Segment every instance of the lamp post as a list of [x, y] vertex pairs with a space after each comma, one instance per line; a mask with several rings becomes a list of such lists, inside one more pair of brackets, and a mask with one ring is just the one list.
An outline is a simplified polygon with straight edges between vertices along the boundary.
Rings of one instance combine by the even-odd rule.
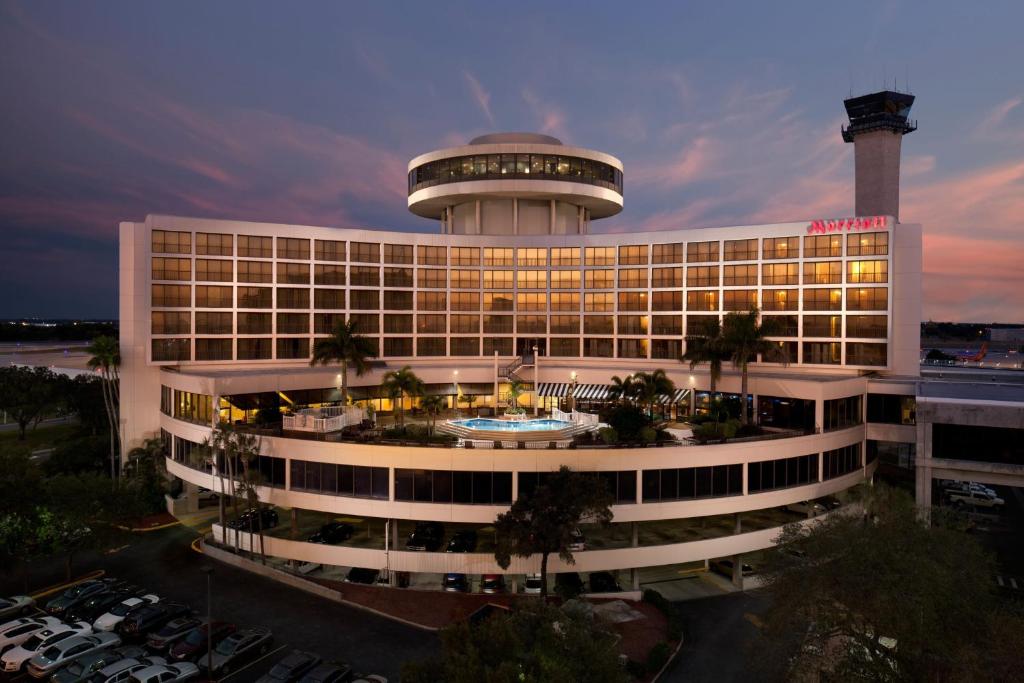
[[455, 417], [458, 418], [460, 417], [459, 410], [459, 400], [460, 392], [458, 382], [458, 377], [459, 371], [454, 369], [453, 373], [453, 383], [455, 391], [454, 400], [453, 398]]
[[212, 634], [213, 630], [212, 611], [212, 579], [213, 569], [209, 566], [202, 566], [201, 571], [206, 575], [207, 583], [207, 622], [206, 626], [207, 630], [207, 669], [208, 677], [213, 681], [212, 660]]
[[571, 386], [569, 392], [569, 412], [572, 413], [575, 408], [575, 391], [577, 384], [577, 371], [572, 371], [570, 375], [571, 381]]
[[537, 395], [538, 391], [539, 367], [538, 345], [535, 342], [533, 346], [534, 374], [534, 394], [533, 398], [534, 408], [534, 415], [536, 418], [539, 414], [539, 400]]

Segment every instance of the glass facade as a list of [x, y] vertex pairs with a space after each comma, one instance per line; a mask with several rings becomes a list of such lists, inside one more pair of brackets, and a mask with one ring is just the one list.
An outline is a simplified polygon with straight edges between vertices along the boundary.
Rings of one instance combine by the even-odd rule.
[[479, 180], [524, 179], [555, 180], [589, 184], [623, 193], [623, 175], [620, 170], [608, 164], [586, 158], [556, 155], [528, 154], [488, 154], [457, 157], [429, 162], [412, 169], [408, 175], [408, 190], [409, 194], [425, 188], [451, 183]]

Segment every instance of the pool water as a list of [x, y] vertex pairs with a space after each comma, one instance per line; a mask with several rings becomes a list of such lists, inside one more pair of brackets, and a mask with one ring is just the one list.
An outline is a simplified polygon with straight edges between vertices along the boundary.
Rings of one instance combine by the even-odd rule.
[[565, 421], [550, 419], [518, 420], [505, 420], [481, 418], [452, 420], [451, 424], [471, 429], [485, 431], [503, 431], [512, 432], [535, 431], [554, 431], [571, 427], [572, 423]]

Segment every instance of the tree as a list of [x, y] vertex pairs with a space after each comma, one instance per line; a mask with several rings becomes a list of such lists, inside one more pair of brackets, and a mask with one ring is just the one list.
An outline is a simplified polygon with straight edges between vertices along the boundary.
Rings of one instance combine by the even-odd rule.
[[256, 515], [249, 515], [250, 537], [254, 530], [252, 526], [255, 522], [255, 530], [259, 537], [261, 561], [266, 565], [265, 545], [262, 524], [262, 506], [259, 496], [259, 488], [264, 481], [260, 470], [253, 468], [253, 464], [258, 459], [261, 445], [259, 437], [253, 434], [242, 432], [235, 432], [235, 450], [242, 469], [237, 492], [247, 503], [247, 509], [256, 511]]
[[357, 322], [349, 320], [339, 323], [330, 337], [317, 340], [314, 346], [310, 366], [321, 364], [327, 365], [336, 362], [340, 364], [342, 404], [347, 406], [349, 401], [347, 377], [350, 364], [355, 369], [357, 376], [363, 376], [369, 369], [369, 360], [377, 356], [376, 348], [370, 339], [357, 334]]
[[27, 428], [31, 424], [36, 424], [43, 416], [45, 410], [53, 405], [58, 400], [56, 388], [58, 383], [56, 374], [44, 367], [7, 366], [0, 368], [0, 408], [8, 413], [18, 425], [18, 441], [25, 441]]
[[523, 600], [514, 604], [509, 612], [500, 611], [480, 620], [462, 620], [441, 631], [442, 652], [440, 657], [424, 662], [409, 662], [402, 667], [401, 681], [411, 683], [474, 683], [484, 681], [491, 683], [549, 682], [566, 683], [585, 681], [596, 683], [623, 683], [630, 679], [618, 660], [617, 634], [600, 622], [576, 611], [557, 608], [544, 602]]
[[632, 382], [635, 397], [641, 404], [648, 406], [648, 415], [653, 419], [653, 407], [660, 397], [674, 395], [675, 385], [662, 369], [657, 369], [650, 373], [640, 372], [633, 375]]
[[473, 409], [474, 403], [478, 400], [478, 396], [474, 394], [468, 394], [461, 397], [462, 401], [466, 404], [468, 410], [471, 416], [473, 415]]
[[507, 412], [511, 414], [515, 414], [520, 412], [520, 409], [518, 405], [518, 400], [525, 390], [523, 382], [517, 379], [510, 379], [508, 393], [508, 402], [509, 406]]
[[[215, 468], [220, 481], [219, 514], [222, 527], [224, 523], [224, 495], [227, 495], [231, 503], [234, 516], [238, 517], [238, 500], [241, 494], [239, 487], [240, 475], [238, 471], [242, 464], [240, 460], [254, 448], [258, 454], [259, 449], [258, 440], [254, 435], [236, 430], [232, 424], [219, 423], [194, 452], [193, 460], [208, 462]], [[235, 546], [237, 551], [239, 542], [239, 532], [235, 529]]]
[[714, 316], [704, 327], [703, 334], [686, 337], [686, 351], [680, 360], [689, 363], [690, 371], [695, 370], [697, 366], [703, 363], [708, 363], [710, 382], [709, 390], [711, 394], [716, 394], [717, 384], [722, 374], [723, 363], [730, 358], [731, 354], [724, 346], [722, 338], [721, 324], [718, 318]]
[[630, 402], [635, 397], [636, 391], [632, 375], [628, 375], [623, 379], [616, 375], [611, 377], [611, 385], [608, 390], [607, 395], [610, 400], [615, 401]]
[[574, 530], [584, 520], [606, 526], [611, 522], [613, 515], [610, 507], [614, 501], [605, 481], [597, 476], [574, 472], [565, 465], [556, 472], [551, 472], [532, 494], [520, 495], [508, 511], [498, 515], [495, 522], [495, 560], [504, 569], [510, 565], [512, 556], [525, 558], [541, 553], [542, 596], [547, 596], [547, 567], [549, 555], [555, 552], [566, 564], [574, 564], [574, 557], [569, 548]]
[[398, 370], [391, 371], [385, 374], [382, 384], [382, 388], [385, 394], [392, 397], [397, 397], [398, 403], [398, 422], [400, 426], [404, 426], [404, 399], [406, 394], [412, 397], [421, 396], [424, 392], [424, 382], [412, 371], [410, 366], [407, 365]]
[[166, 451], [164, 442], [159, 438], [146, 438], [141, 445], [128, 451], [125, 467], [126, 480], [137, 491], [139, 499], [145, 505], [147, 512], [155, 512], [163, 507], [166, 490]]
[[109, 420], [103, 397], [104, 389], [103, 380], [95, 375], [87, 375], [83, 374], [71, 379], [62, 375], [58, 377], [59, 390], [68, 409], [77, 415], [81, 426], [85, 430], [92, 436], [101, 436], [103, 431], [109, 429]]
[[111, 478], [116, 478], [118, 469], [118, 450], [122, 442], [122, 436], [119, 415], [119, 367], [121, 362], [119, 342], [116, 338], [108, 336], [99, 336], [94, 339], [86, 350], [90, 355], [87, 367], [101, 373], [104, 404], [111, 430], [110, 437], [111, 454], [110, 452]]
[[767, 360], [776, 360], [788, 365], [789, 359], [784, 347], [766, 338], [776, 333], [776, 327], [773, 320], [768, 319], [758, 324], [759, 311], [755, 308], [744, 313], [734, 312], [726, 314], [722, 328], [722, 345], [729, 352], [732, 365], [741, 370], [741, 404], [740, 421], [742, 425], [748, 424], [748, 365], [760, 355]]
[[427, 414], [429, 418], [429, 429], [431, 434], [433, 434], [437, 415], [443, 410], [445, 403], [444, 398], [439, 395], [429, 395], [422, 398], [420, 403], [421, 407]]

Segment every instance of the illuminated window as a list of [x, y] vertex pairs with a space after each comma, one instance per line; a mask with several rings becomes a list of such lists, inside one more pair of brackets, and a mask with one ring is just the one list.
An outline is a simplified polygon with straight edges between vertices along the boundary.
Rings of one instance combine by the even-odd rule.
[[384, 254], [384, 263], [389, 264], [413, 264], [413, 246], [408, 244], [383, 244]]
[[762, 297], [761, 308], [765, 311], [793, 311], [798, 310], [799, 306], [798, 289], [766, 289], [762, 291]]
[[374, 243], [352, 242], [350, 245], [351, 252], [349, 261], [361, 263], [380, 263], [380, 244]]
[[447, 264], [447, 258], [446, 247], [442, 246], [436, 246], [420, 245], [417, 249], [418, 254], [417, 261], [419, 265], [427, 265], [442, 266]]
[[579, 316], [569, 315], [552, 315], [550, 319], [550, 332], [553, 334], [579, 334], [580, 328], [580, 320]]
[[187, 258], [177, 258], [153, 257], [151, 274], [153, 280], [187, 281], [191, 280], [191, 259]]
[[790, 259], [799, 257], [799, 237], [793, 236], [794, 237], [772, 238], [764, 238], [762, 246], [764, 259]]
[[682, 290], [675, 290], [673, 291], [656, 291], [652, 294], [651, 303], [651, 309], [654, 311], [682, 311], [683, 307]]
[[803, 299], [803, 309], [808, 311], [821, 310], [842, 310], [842, 291], [839, 289], [804, 289], [802, 293]]
[[751, 264], [749, 265], [727, 265], [723, 267], [723, 286], [756, 286], [758, 283], [758, 269], [756, 265]]
[[443, 289], [447, 288], [447, 271], [443, 269], [435, 269], [421, 268], [417, 270], [418, 286], [421, 288], [432, 288]]
[[299, 260], [308, 260], [310, 257], [310, 242], [308, 239], [294, 238], [287, 238], [277, 237], [277, 254], [278, 258], [294, 259]]
[[514, 281], [514, 271], [508, 270], [485, 270], [483, 273], [483, 285], [485, 289], [512, 289]]
[[719, 241], [706, 241], [704, 242], [695, 242], [687, 243], [686, 254], [686, 259], [688, 263], [710, 262], [719, 260]]
[[619, 262], [620, 265], [648, 265], [648, 249], [647, 245], [631, 245], [629, 246], [620, 246], [618, 250]]
[[346, 281], [345, 265], [323, 264], [317, 264], [314, 268], [314, 284], [319, 285], [345, 285]]
[[618, 311], [648, 311], [648, 298], [646, 292], [618, 292]]
[[556, 248], [551, 248], [551, 266], [558, 267], [579, 266], [581, 262], [579, 247], [568, 247]]
[[546, 248], [517, 248], [517, 262], [518, 266], [546, 266], [548, 263], [548, 254]]
[[310, 268], [308, 264], [296, 263], [277, 263], [277, 282], [280, 284], [309, 284], [310, 272]]
[[547, 279], [548, 271], [542, 270], [519, 270], [517, 273], [517, 285], [518, 289], [547, 289]]
[[447, 298], [445, 292], [417, 292], [417, 302], [416, 309], [420, 311], [443, 311], [447, 310]]
[[607, 293], [586, 293], [584, 301], [584, 310], [590, 312], [611, 312], [615, 310], [615, 306], [614, 293], [609, 292]]
[[514, 302], [512, 293], [508, 292], [503, 292], [499, 293], [485, 293], [483, 300], [483, 311], [512, 311], [514, 307]]
[[618, 339], [618, 357], [623, 358], [648, 358], [648, 339]]
[[451, 289], [479, 289], [481, 280], [480, 270], [451, 270]]
[[834, 257], [842, 255], [842, 235], [813, 235], [804, 237], [804, 258]]
[[580, 307], [580, 295], [576, 292], [554, 292], [549, 296], [550, 306], [550, 310], [555, 311], [579, 311]]
[[648, 284], [647, 276], [648, 272], [646, 268], [636, 268], [632, 269], [622, 269], [618, 271], [618, 286], [621, 288], [646, 288]]
[[345, 241], [325, 240], [316, 239], [314, 245], [314, 258], [318, 261], [333, 261], [338, 262], [346, 260], [346, 245]]
[[674, 267], [672, 268], [656, 268], [652, 269], [652, 287], [658, 288], [683, 287], [683, 267]]
[[380, 287], [380, 269], [376, 266], [362, 266], [354, 265], [349, 267], [350, 286]]
[[762, 265], [762, 285], [794, 285], [799, 284], [799, 265], [796, 263], [774, 263]]
[[229, 234], [209, 233], [200, 232], [196, 234], [196, 253], [200, 255], [229, 256], [233, 256], [233, 236]]
[[723, 292], [723, 310], [730, 311], [745, 311], [752, 310], [758, 307], [758, 301], [757, 290], [727, 290]]
[[585, 265], [590, 266], [608, 266], [615, 265], [615, 251], [614, 247], [585, 247]]
[[876, 287], [872, 288], [847, 288], [847, 306], [849, 310], [876, 310], [883, 311], [888, 309], [888, 288], [884, 287]]
[[888, 250], [889, 236], [887, 232], [852, 234], [847, 235], [847, 255], [852, 256], [888, 255]]
[[511, 248], [500, 248], [484, 247], [484, 266], [510, 266], [514, 265], [514, 250]]
[[477, 247], [451, 247], [451, 265], [458, 266], [480, 266], [480, 249]]
[[688, 291], [686, 295], [687, 297], [687, 311], [715, 311], [719, 310], [718, 301], [718, 291]]
[[202, 281], [227, 282], [232, 282], [234, 278], [233, 269], [233, 262], [229, 260], [207, 259], [196, 259], [196, 279]]
[[238, 281], [245, 283], [268, 283], [272, 282], [273, 265], [271, 262], [259, 261], [238, 261]]
[[688, 266], [686, 270], [687, 276], [687, 287], [715, 287], [719, 286], [719, 266]]
[[232, 286], [197, 285], [195, 292], [196, 300], [194, 305], [198, 308], [232, 308]]
[[682, 243], [672, 243], [668, 244], [658, 244], [652, 245], [652, 264], [665, 264], [680, 263], [684, 262], [684, 249]]
[[153, 230], [151, 234], [152, 240], [152, 253], [187, 254], [191, 254], [191, 232], [184, 232], [157, 230]]
[[580, 272], [576, 270], [566, 270], [562, 271], [551, 271], [550, 276], [552, 289], [579, 289], [580, 285]]
[[884, 260], [874, 260], [870, 261], [847, 261], [847, 282], [852, 284], [857, 283], [884, 283], [888, 282], [888, 261]]
[[238, 256], [252, 258], [273, 258], [273, 240], [271, 237], [238, 235]]
[[450, 295], [450, 310], [455, 311], [480, 311], [480, 294], [476, 292], [455, 292]]
[[646, 335], [648, 332], [648, 317], [639, 315], [619, 315], [617, 321], [619, 335]]
[[823, 262], [805, 262], [803, 265], [803, 280], [804, 284], [840, 284], [842, 281], [842, 262], [838, 261], [825, 261]]
[[584, 280], [586, 289], [610, 289], [614, 288], [614, 270], [586, 270]]
[[516, 295], [516, 310], [521, 311], [542, 311], [547, 309], [547, 296], [542, 293], [525, 293], [521, 292]]
[[758, 241], [755, 237], [754, 239], [730, 240], [726, 240], [724, 243], [723, 260], [727, 261], [746, 260], [754, 260], [758, 258]]
[[151, 314], [151, 333], [163, 335], [170, 334], [189, 334], [191, 330], [191, 313], [182, 311], [153, 311]]

